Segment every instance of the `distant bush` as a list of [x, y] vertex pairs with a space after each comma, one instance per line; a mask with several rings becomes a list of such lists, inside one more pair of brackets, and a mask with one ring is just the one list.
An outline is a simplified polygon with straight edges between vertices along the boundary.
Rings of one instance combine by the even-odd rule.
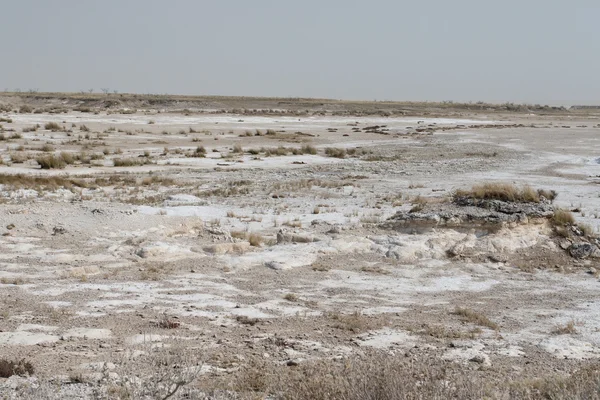
[[191, 156], [189, 157], [204, 158], [206, 155], [206, 149], [203, 147], [205, 146], [197, 146], [197, 147], [193, 153], [187, 155]]
[[39, 125], [34, 125], [34, 126], [22, 128], [22, 132], [26, 133], [29, 132], [36, 132], [39, 127]]
[[304, 145], [303, 147], [302, 145], [301, 152], [304, 154], [309, 154], [313, 155], [317, 154], [317, 150], [314, 146], [308, 145]]
[[42, 169], [60, 169], [64, 168], [67, 164], [61, 156], [48, 155], [36, 158], [36, 162], [39, 164]]
[[125, 167], [142, 165], [145, 164], [141, 161], [136, 159], [130, 158], [118, 158], [113, 160], [114, 166], [117, 167]]
[[346, 150], [342, 148], [327, 148], [325, 149], [325, 153], [328, 157], [341, 158], [345, 158], [346, 154]]
[[62, 126], [54, 122], [49, 122], [44, 125], [44, 127], [46, 130], [50, 130], [54, 132], [56, 131], [60, 131], [64, 129]]

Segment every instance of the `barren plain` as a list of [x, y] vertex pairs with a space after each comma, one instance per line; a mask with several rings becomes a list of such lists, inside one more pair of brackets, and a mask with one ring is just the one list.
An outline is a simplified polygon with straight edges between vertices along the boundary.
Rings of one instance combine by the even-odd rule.
[[598, 233], [600, 218], [600, 111], [533, 107], [495, 107], [490, 105], [361, 103], [293, 99], [189, 98], [139, 96], [0, 95], [0, 377], [0, 398], [323, 398], [599, 398], [600, 298]]

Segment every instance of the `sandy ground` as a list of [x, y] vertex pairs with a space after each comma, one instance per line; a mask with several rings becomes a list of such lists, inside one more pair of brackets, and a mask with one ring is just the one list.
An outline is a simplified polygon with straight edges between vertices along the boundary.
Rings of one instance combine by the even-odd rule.
[[[257, 358], [282, 366], [320, 358], [343, 357], [370, 347], [406, 354], [432, 354], [470, 368], [502, 369], [514, 374], [570, 371], [600, 357], [600, 309], [596, 259], [570, 260], [554, 244], [545, 224], [528, 224], [481, 236], [473, 232], [441, 228], [417, 234], [387, 228], [384, 222], [399, 210], [410, 210], [417, 195], [431, 200], [450, 196], [454, 190], [491, 180], [557, 190], [556, 206], [574, 210], [577, 221], [600, 229], [600, 120], [593, 115], [575, 117], [476, 113], [460, 118], [212, 115], [140, 112], [130, 115], [99, 113], [27, 114], [3, 113], [4, 136], [21, 135], [0, 143], [0, 174], [81, 179], [88, 187], [0, 187], [0, 352], [5, 359], [28, 359], [35, 367], [37, 376], [69, 380], [76, 374], [93, 374], [93, 363], [118, 362], [125, 354], [148, 344], [183, 344], [204, 360], [205, 374], [226, 374]], [[77, 162], [62, 169], [40, 170], [34, 157], [62, 151], [99, 156], [87, 163]], [[446, 250], [466, 241], [500, 256], [493, 261], [477, 257], [449, 258]], [[295, 147], [314, 146], [316, 154], [266, 155], [260, 148]], [[475, 323], [454, 313], [460, 307], [487, 317], [495, 326]], [[113, 166], [114, 159], [145, 160], [145, 165]], [[326, 148], [351, 150], [344, 158], [327, 157]], [[20, 163], [10, 162], [14, 154], [30, 154], [33, 159]], [[43, 125], [55, 121], [67, 131], [52, 132]], [[199, 145], [206, 149], [206, 157], [189, 157]], [[379, 125], [384, 132], [368, 134], [363, 127]], [[39, 123], [37, 131], [21, 132]]]

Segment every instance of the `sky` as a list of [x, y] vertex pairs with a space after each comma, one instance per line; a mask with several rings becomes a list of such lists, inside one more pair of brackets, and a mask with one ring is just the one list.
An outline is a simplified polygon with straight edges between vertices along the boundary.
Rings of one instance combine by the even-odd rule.
[[420, 0], [302, 0], [161, 0], [1, 0], [0, 15], [0, 90], [28, 90], [74, 92], [91, 89], [98, 93], [103, 88], [122, 93], [299, 97], [310, 97], [357, 100], [525, 102], [547, 104], [600, 104], [600, 0]]

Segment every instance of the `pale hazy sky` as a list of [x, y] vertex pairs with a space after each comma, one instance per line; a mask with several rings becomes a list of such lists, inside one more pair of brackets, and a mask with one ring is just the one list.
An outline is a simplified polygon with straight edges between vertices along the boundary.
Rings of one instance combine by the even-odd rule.
[[302, 0], [169, 0], [0, 0], [0, 90], [8, 90], [73, 91], [107, 88], [121, 92], [340, 98], [338, 99], [521, 102], [560, 104], [600, 103], [600, 0], [414, 0], [410, 1], [392, 0]]

